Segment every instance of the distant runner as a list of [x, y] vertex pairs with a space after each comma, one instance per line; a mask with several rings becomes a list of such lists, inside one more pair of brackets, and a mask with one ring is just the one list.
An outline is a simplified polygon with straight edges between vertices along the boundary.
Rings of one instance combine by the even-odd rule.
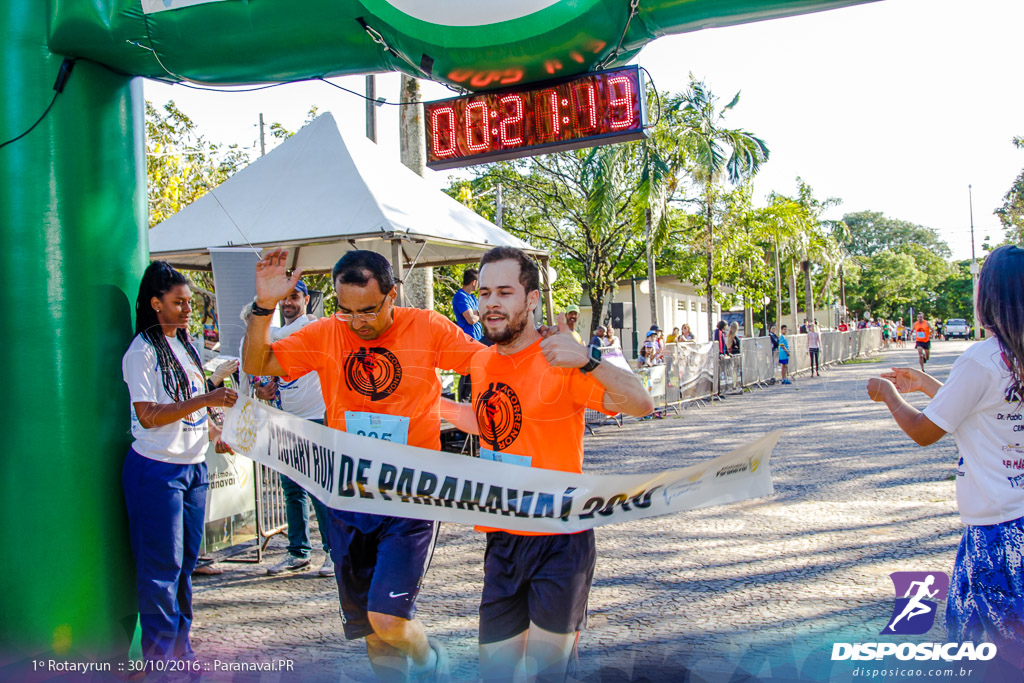
[[932, 330], [923, 313], [919, 313], [912, 329], [913, 337], [918, 353], [921, 370], [923, 373], [925, 363], [929, 360]]

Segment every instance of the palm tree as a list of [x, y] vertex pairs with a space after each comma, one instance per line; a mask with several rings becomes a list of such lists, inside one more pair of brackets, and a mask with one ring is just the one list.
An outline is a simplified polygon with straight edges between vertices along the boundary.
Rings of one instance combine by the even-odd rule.
[[686, 91], [669, 99], [666, 108], [668, 115], [676, 119], [675, 136], [681, 146], [693, 157], [689, 172], [701, 189], [703, 216], [707, 238], [706, 243], [707, 270], [706, 275], [708, 330], [713, 330], [713, 282], [714, 222], [713, 218], [714, 188], [724, 172], [733, 185], [756, 174], [770, 154], [764, 141], [747, 131], [727, 128], [722, 123], [728, 111], [738, 104], [740, 93], [736, 94], [728, 104], [718, 109], [718, 99], [705, 84], [690, 74], [690, 82]]

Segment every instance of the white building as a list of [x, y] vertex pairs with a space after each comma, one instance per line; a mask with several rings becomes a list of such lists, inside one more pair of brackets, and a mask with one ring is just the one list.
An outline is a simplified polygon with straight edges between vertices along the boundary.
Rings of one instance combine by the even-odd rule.
[[[707, 342], [710, 338], [707, 327], [707, 304], [706, 297], [697, 293], [696, 285], [681, 281], [676, 276], [662, 276], [657, 278], [657, 288], [659, 325], [668, 337], [674, 327], [682, 328], [683, 324], [688, 324], [697, 342]], [[651, 325], [650, 297], [646, 279], [635, 283], [635, 310], [637, 325], [638, 340], [641, 345]], [[632, 314], [626, 314], [623, 322], [624, 328], [614, 330], [620, 338], [624, 355], [628, 358], [633, 358], [632, 333]], [[585, 297], [580, 304], [580, 314], [576, 329], [586, 338], [591, 328], [592, 309], [589, 298]], [[611, 302], [633, 304], [631, 280], [618, 281], [617, 291]], [[713, 319], [716, 323], [720, 319], [721, 309], [716, 300]]]

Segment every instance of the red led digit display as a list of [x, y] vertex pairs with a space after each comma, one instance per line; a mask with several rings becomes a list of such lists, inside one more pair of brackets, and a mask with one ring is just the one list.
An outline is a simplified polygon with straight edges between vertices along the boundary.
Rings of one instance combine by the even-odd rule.
[[442, 169], [642, 138], [646, 121], [644, 82], [637, 67], [631, 66], [539, 84], [529, 88], [508, 89], [434, 102], [425, 104], [428, 167]]

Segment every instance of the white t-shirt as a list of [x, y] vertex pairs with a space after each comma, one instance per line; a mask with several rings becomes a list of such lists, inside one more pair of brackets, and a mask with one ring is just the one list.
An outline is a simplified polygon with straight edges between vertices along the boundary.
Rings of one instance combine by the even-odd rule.
[[1005, 522], [1024, 516], [1024, 411], [1016, 400], [1008, 401], [1006, 396], [1011, 375], [1001, 355], [997, 340], [992, 337], [983, 342], [972, 345], [954, 364], [947, 381], [923, 412], [928, 419], [954, 437], [960, 454], [957, 476], [957, 495], [959, 511], [964, 524], [987, 525]]
[[[324, 420], [326, 413], [325, 402], [323, 397], [321, 384], [317, 372], [313, 371], [287, 382], [284, 378], [279, 378], [279, 392], [282, 410], [302, 418], [310, 420]], [[272, 329], [271, 334], [272, 342], [282, 339], [304, 327], [312, 322], [306, 315], [301, 315], [291, 323], [279, 329]]]
[[[204, 407], [183, 419], [161, 427], [144, 428], [139, 421], [134, 408], [135, 402], [147, 402], [161, 404], [177, 403], [165, 390], [155, 348], [141, 336], [137, 334], [122, 359], [123, 378], [128, 386], [131, 400], [131, 431], [135, 440], [133, 447], [136, 452], [143, 456], [154, 460], [179, 464], [196, 464], [204, 461], [209, 439], [208, 430], [208, 414]], [[206, 393], [205, 376], [179, 339], [167, 337], [168, 344], [189, 379], [192, 397]]]

